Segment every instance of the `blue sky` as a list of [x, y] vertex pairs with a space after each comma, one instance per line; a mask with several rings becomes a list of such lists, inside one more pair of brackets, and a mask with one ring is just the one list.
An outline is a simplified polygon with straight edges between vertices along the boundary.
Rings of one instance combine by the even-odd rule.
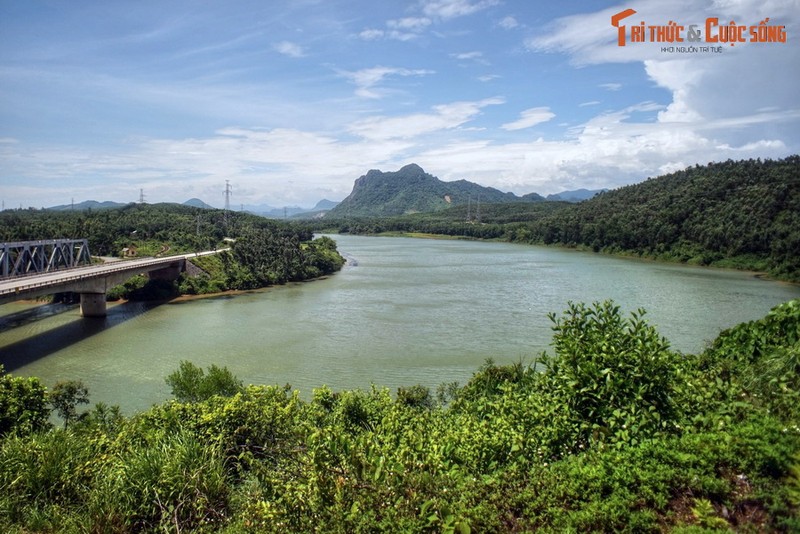
[[[356, 0], [96, 1], [0, 0], [0, 197], [6, 207], [40, 207], [85, 200], [136, 201], [142, 189], [148, 202], [182, 202], [194, 196], [221, 207], [226, 180], [231, 181], [233, 205], [311, 206], [321, 199], [340, 200], [350, 193], [354, 180], [371, 169], [391, 171], [413, 162], [444, 181], [465, 179], [519, 194], [581, 188], [614, 188], [699, 163], [742, 158], [777, 158], [800, 152], [800, 1], [750, 0], [532, 2], [528, 0], [436, 0], [369, 2]], [[663, 50], [682, 43], [619, 43], [610, 16], [629, 8], [637, 11], [625, 23], [697, 25], [704, 32], [709, 17], [750, 27], [769, 17], [768, 25], [785, 25], [786, 42], [744, 42], [714, 50]]]

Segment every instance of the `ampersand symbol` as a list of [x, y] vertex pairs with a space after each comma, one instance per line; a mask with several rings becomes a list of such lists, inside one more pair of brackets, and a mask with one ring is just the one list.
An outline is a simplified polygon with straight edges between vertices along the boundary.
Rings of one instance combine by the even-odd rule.
[[697, 42], [701, 40], [702, 31], [696, 29], [698, 25], [690, 25], [688, 29], [687, 39], [691, 42]]

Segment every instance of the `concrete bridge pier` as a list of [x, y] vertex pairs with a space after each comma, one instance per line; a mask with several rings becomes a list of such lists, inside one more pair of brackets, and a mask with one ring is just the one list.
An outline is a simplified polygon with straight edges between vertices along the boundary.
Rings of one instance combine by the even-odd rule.
[[107, 313], [106, 298], [106, 294], [104, 293], [80, 293], [80, 313], [82, 317], [106, 317]]

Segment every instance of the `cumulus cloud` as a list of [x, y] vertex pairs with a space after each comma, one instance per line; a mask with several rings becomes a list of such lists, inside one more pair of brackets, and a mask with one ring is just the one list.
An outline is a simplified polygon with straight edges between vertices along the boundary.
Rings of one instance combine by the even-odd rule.
[[[704, 132], [708, 140], [713, 139], [725, 146], [748, 145], [754, 137], [763, 138], [765, 128], [773, 135], [787, 135], [792, 123], [796, 130], [800, 103], [795, 83], [770, 83], [769, 79], [777, 75], [785, 78], [787, 73], [798, 73], [796, 65], [800, 64], [800, 49], [777, 43], [742, 43], [736, 47], [727, 46], [720, 52], [677, 53], [662, 50], [663, 43], [628, 43], [625, 47], [618, 46], [616, 30], [610, 23], [611, 16], [622, 10], [617, 6], [596, 12], [570, 16], [555, 20], [546, 31], [527, 40], [525, 46], [534, 51], [567, 54], [575, 65], [615, 63], [639, 63], [651, 81], [671, 94], [671, 102], [657, 114], [657, 124], [684, 123]], [[637, 13], [628, 18], [631, 24], [665, 24], [671, 20], [684, 24], [703, 24], [707, 17], [716, 16], [723, 20], [735, 20], [741, 24], [755, 24], [767, 17], [786, 25], [788, 34], [800, 31], [797, 2], [737, 0], [695, 2], [688, 0], [666, 3], [655, 0], [642, 0], [635, 5]], [[780, 109], [784, 112], [778, 117], [760, 112], [763, 108]], [[622, 87], [617, 83], [601, 84], [604, 89], [615, 91]], [[800, 74], [794, 74], [795, 82], [800, 82]], [[775, 147], [768, 140], [766, 146]]]

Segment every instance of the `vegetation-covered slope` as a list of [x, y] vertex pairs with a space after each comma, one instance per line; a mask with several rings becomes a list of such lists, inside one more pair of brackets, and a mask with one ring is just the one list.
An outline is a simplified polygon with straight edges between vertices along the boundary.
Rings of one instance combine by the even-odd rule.
[[[207, 373], [185, 361], [167, 380], [178, 398], [126, 419], [102, 404], [79, 417], [74, 407], [86, 398], [80, 384], [64, 383], [46, 393], [37, 380], [0, 375], [0, 527], [7, 532], [154, 532], [159, 531], [248, 532], [702, 532], [735, 530], [742, 532], [787, 532], [800, 530], [800, 302], [792, 301], [774, 309], [767, 317], [723, 332], [711, 348], [699, 356], [676, 354], [639, 313], [624, 318], [614, 304], [572, 305], [560, 316], [553, 315], [554, 354], [541, 358], [542, 371], [517, 365], [499, 367], [488, 361], [465, 386], [443, 385], [436, 398], [424, 387], [400, 388], [394, 397], [384, 390], [334, 392], [321, 387], [308, 402], [287, 387], [244, 386], [224, 368], [211, 367]], [[48, 401], [65, 419], [66, 429], [48, 429]]]

